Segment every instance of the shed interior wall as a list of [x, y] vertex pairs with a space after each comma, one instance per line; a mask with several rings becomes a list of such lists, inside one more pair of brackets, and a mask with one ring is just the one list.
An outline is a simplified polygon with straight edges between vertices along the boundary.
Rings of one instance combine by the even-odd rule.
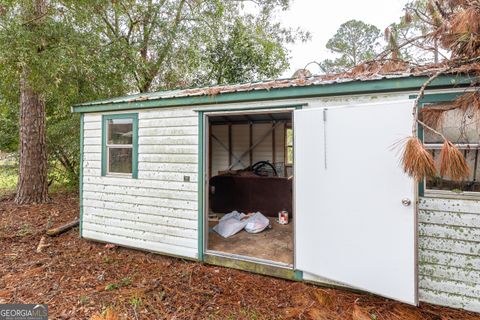
[[[257, 259], [289, 266], [293, 266], [293, 222], [286, 225], [279, 224], [275, 216], [280, 210], [287, 210], [292, 214], [293, 191], [291, 173], [285, 173], [285, 144], [287, 127], [292, 127], [292, 109], [286, 112], [245, 114], [212, 114], [208, 116], [209, 143], [207, 147], [208, 177], [208, 192], [205, 200], [208, 205], [208, 215], [204, 215], [207, 223], [207, 251], [222, 255]], [[261, 213], [270, 220], [270, 227], [256, 234], [249, 233], [243, 230], [225, 238], [215, 231], [220, 224], [219, 219], [234, 210], [246, 214]], [[275, 167], [277, 175], [269, 166], [262, 167], [262, 171], [255, 172], [250, 170], [242, 171], [261, 161], [271, 163]]]
[[[211, 176], [217, 175], [219, 172], [228, 170], [230, 163], [229, 147], [232, 152], [232, 157], [231, 161], [235, 163], [240, 156], [250, 149], [250, 124], [222, 124], [211, 126], [211, 133], [218, 139], [210, 139], [211, 143]], [[277, 165], [282, 171], [285, 164], [285, 137], [286, 123], [281, 124], [268, 134], [268, 131], [272, 129], [272, 123], [257, 123], [251, 125], [251, 141], [254, 143], [261, 140], [262, 142], [251, 151], [251, 160], [249, 152], [240, 159], [242, 161], [231, 168], [235, 170], [243, 169], [259, 161], [268, 161]], [[275, 142], [275, 151], [272, 146]], [[260, 139], [267, 134], [263, 140]], [[231, 134], [229, 139], [229, 129]]]

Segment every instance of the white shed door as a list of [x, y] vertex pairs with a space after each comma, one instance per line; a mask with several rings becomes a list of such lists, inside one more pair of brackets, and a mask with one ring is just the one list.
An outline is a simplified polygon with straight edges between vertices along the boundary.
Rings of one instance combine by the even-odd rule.
[[[410, 101], [318, 109], [296, 110], [294, 118], [295, 164], [295, 245], [296, 269], [356, 288], [411, 304], [417, 304], [416, 283], [416, 230], [414, 181], [402, 172], [399, 162], [399, 149], [392, 150], [392, 145], [411, 134], [412, 118]], [[404, 199], [412, 201], [410, 205], [401, 204]]]

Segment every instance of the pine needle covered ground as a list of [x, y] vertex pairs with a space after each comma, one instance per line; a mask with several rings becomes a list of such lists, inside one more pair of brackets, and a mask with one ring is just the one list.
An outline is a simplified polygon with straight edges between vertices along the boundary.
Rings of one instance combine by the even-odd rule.
[[466, 319], [480, 319], [480, 315], [459, 310], [424, 304], [417, 308], [379, 297], [342, 290], [332, 289], [257, 275], [231, 269], [212, 266], [88, 241], [79, 238], [77, 228], [55, 238], [47, 238], [42, 252], [37, 254], [36, 249], [46, 229], [73, 220], [78, 214], [78, 199], [74, 194], [54, 194], [51, 204], [16, 206], [11, 199], [0, 200], [0, 303], [45, 303], [49, 305], [50, 319], [73, 319], [77, 320], [102, 319], [328, 319], [354, 320], [375, 319], [425, 319], [429, 320]]

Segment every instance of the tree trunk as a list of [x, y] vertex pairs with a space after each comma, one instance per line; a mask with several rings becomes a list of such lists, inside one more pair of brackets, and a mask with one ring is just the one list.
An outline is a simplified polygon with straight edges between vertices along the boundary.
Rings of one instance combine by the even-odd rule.
[[41, 94], [35, 92], [29, 84], [28, 76], [28, 72], [25, 68], [20, 81], [20, 130], [19, 153], [19, 175], [15, 200], [17, 204], [38, 203], [48, 202], [47, 156], [46, 136], [45, 113], [45, 101]]
[[[46, 113], [45, 100], [43, 95], [35, 90], [34, 86], [30, 82], [30, 68], [24, 65], [20, 79], [20, 128], [19, 151], [19, 176], [17, 186], [15, 201], [17, 204], [38, 203], [43, 203], [48, 201], [47, 158], [46, 131]], [[24, 12], [26, 22], [25, 27], [34, 30], [42, 23], [47, 11], [47, 0], [33, 0], [30, 8], [26, 5]], [[39, 46], [34, 54], [38, 54], [43, 51], [41, 38], [39, 41]]]

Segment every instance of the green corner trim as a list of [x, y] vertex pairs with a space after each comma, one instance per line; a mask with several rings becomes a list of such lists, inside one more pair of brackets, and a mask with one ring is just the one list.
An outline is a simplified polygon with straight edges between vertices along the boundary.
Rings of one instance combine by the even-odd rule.
[[[226, 93], [215, 95], [189, 96], [185, 96], [126, 102], [108, 100], [79, 104], [72, 107], [72, 112], [88, 112], [111, 111], [181, 106], [204, 105], [226, 103], [271, 100], [316, 97], [388, 92], [394, 92], [412, 90], [418, 90], [428, 78], [427, 76], [416, 77], [412, 76], [411, 77], [358, 81], [353, 81], [342, 83], [336, 83], [316, 85], [281, 88], [274, 88], [267, 90], [257, 90]], [[441, 76], [432, 81], [428, 88], [446, 88], [458, 86], [466, 86], [470, 85], [474, 78], [466, 75], [460, 75], [456, 76]]]
[[224, 108], [226, 107], [217, 108], [213, 108], [206, 110], [195, 110], [193, 111], [209, 113], [220, 112], [224, 112], [247, 111], [259, 111], [266, 110], [264, 111], [279, 109], [289, 109], [289, 108], [297, 110], [297, 109], [301, 109], [305, 106], [309, 104], [307, 103], [294, 103], [290, 104], [284, 104], [268, 106], [258, 106], [254, 107], [248, 106], [234, 107]]
[[[466, 93], [465, 91], [460, 91], [458, 92], [443, 93], [431, 94], [425, 94], [419, 101], [420, 104], [431, 103], [448, 102], [452, 101]], [[418, 95], [410, 95], [409, 98], [412, 99], [416, 99]]]
[[106, 177], [107, 173], [107, 148], [106, 144], [107, 134], [107, 126], [106, 121], [113, 119], [132, 119], [133, 124], [132, 141], [132, 178], [138, 178], [138, 113], [126, 113], [122, 114], [114, 114], [102, 115], [102, 143], [101, 166], [101, 175]]
[[[205, 243], [204, 234], [205, 228], [204, 224], [205, 186], [206, 185], [205, 176], [204, 156], [205, 156], [204, 148], [205, 132], [205, 117], [206, 111], [198, 111], [198, 184], [198, 261], [205, 261], [204, 249]], [[267, 106], [244, 108], [244, 107], [236, 109], [236, 108], [208, 110], [208, 112], [218, 112], [227, 111], [246, 110], [244, 111], [253, 110], [257, 111], [260, 110], [283, 109], [292, 108], [296, 110], [302, 109], [307, 104], [303, 103], [272, 106]]]
[[199, 111], [198, 116], [198, 180], [198, 244], [198, 260], [204, 261], [204, 184], [205, 186], [204, 164], [204, 113]]
[[79, 175], [79, 233], [80, 237], [83, 237], [83, 170], [84, 148], [84, 114], [80, 114], [80, 152]]
[[296, 281], [300, 281], [303, 279], [298, 278], [300, 274], [292, 269], [273, 265], [269, 265], [256, 262], [237, 259], [231, 257], [225, 256], [212, 255], [207, 253], [204, 258], [204, 262], [208, 264], [226, 267], [269, 276], [290, 280]]
[[297, 281], [303, 281], [303, 271], [298, 270], [294, 270], [294, 279]]

